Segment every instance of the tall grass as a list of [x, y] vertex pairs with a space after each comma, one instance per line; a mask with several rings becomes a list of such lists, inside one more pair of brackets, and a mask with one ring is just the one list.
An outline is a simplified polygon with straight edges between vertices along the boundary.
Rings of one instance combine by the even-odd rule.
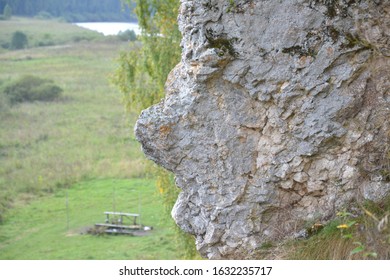
[[316, 234], [305, 240], [299, 241], [291, 242], [284, 247], [288, 252], [285, 256], [292, 259], [303, 259], [342, 260], [365, 259], [390, 259], [390, 227], [389, 223], [390, 209], [390, 196], [378, 203], [368, 201], [354, 206], [354, 211], [349, 212], [345, 211], [339, 212], [337, 218], [332, 221]]
[[[24, 75], [32, 74], [39, 77], [52, 80], [64, 90], [62, 100], [49, 103], [39, 102], [28, 104], [22, 104], [0, 111], [0, 220], [4, 217], [6, 210], [14, 204], [19, 194], [24, 193], [36, 196], [55, 191], [59, 187], [68, 186], [78, 181], [93, 178], [130, 178], [144, 176], [143, 159], [139, 146], [133, 138], [132, 125], [135, 115], [125, 115], [119, 94], [109, 83], [109, 76], [117, 66], [115, 60], [120, 50], [129, 49], [127, 44], [114, 41], [102, 40], [91, 43], [86, 42], [0, 53], [0, 79], [2, 86]], [[1, 30], [0, 34], [7, 31]]]

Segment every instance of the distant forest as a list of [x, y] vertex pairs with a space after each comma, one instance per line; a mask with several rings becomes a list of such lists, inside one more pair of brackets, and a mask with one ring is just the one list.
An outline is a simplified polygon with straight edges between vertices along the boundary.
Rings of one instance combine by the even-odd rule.
[[31, 17], [61, 17], [70, 22], [102, 21], [137, 21], [136, 17], [129, 6], [120, 0], [0, 0], [0, 14], [6, 5], [7, 3], [12, 9], [12, 14], [15, 15]]

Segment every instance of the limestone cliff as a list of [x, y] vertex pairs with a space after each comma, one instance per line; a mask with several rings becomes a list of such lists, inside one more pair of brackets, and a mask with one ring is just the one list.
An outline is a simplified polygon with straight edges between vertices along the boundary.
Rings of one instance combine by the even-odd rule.
[[357, 0], [234, 0], [182, 0], [178, 21], [183, 37], [181, 62], [171, 73], [166, 84], [166, 98], [160, 103], [142, 112], [136, 126], [136, 135], [148, 157], [175, 174], [177, 185], [182, 191], [172, 212], [173, 218], [183, 230], [195, 236], [197, 248], [203, 256], [211, 259], [232, 258], [254, 258], [257, 250], [265, 241], [293, 237], [302, 230], [307, 222], [323, 222], [333, 217], [336, 211], [356, 200], [368, 199], [378, 201], [390, 191], [389, 175], [390, 63], [390, 1]]

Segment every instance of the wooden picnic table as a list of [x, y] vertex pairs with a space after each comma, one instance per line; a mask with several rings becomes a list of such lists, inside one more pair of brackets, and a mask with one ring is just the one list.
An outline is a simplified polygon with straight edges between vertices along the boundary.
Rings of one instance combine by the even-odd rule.
[[132, 213], [116, 212], [107, 212], [109, 211], [103, 213], [106, 215], [106, 222], [107, 224], [110, 223], [110, 215], [117, 216], [121, 217], [117, 220], [119, 224], [122, 224], [123, 222], [123, 218], [133, 219], [133, 225], [137, 225], [137, 218], [141, 215]]

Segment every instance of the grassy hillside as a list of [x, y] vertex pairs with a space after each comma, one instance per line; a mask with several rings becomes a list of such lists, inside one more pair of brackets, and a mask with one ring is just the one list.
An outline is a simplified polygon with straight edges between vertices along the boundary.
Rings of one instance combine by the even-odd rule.
[[15, 197], [14, 193], [27, 192], [36, 194], [41, 191], [50, 192], [56, 188], [85, 179], [99, 177], [137, 177], [143, 174], [140, 162], [141, 154], [128, 124], [135, 120], [125, 118], [119, 96], [114, 88], [109, 85], [108, 77], [115, 65], [114, 60], [121, 46], [107, 42], [95, 42], [72, 45], [48, 47], [9, 52], [0, 55], [0, 79], [4, 84], [26, 74], [30, 74], [51, 79], [64, 90], [62, 99], [54, 103], [27, 103], [9, 108], [8, 112], [2, 114], [0, 126], [0, 172], [1, 178], [0, 185], [2, 194], [9, 192]]
[[12, 34], [17, 31], [20, 31], [27, 35], [28, 41], [28, 47], [50, 46], [52, 45], [69, 44], [75, 42], [86, 41], [90, 41], [102, 39], [102, 35], [96, 32], [92, 32], [67, 23], [54, 20], [51, 21], [18, 17], [13, 17], [9, 20], [4, 20], [0, 21], [0, 52], [5, 52], [4, 47], [11, 42]]
[[[152, 181], [146, 179], [145, 163], [140, 148], [133, 135], [133, 125], [136, 116], [125, 115], [120, 94], [109, 82], [109, 76], [113, 73], [120, 50], [132, 50], [129, 45], [68, 24], [27, 19], [17, 19], [12, 22], [0, 22], [0, 40], [4, 40], [14, 30], [19, 30], [34, 38], [48, 37], [57, 38], [55, 45], [15, 51], [4, 50], [0, 55], [0, 93], [7, 84], [27, 74], [51, 80], [63, 89], [62, 97], [54, 102], [44, 102], [24, 103], [12, 106], [5, 104], [0, 110], [0, 259], [85, 259], [179, 258], [168, 239], [174, 231], [169, 220], [161, 219], [162, 207], [157, 196]], [[157, 228], [150, 237], [140, 238], [82, 236], [78, 234], [79, 229], [104, 220], [103, 211], [113, 211], [113, 191], [115, 187], [119, 206], [125, 211], [137, 211], [138, 197], [141, 197], [144, 222]], [[67, 189], [69, 197], [70, 227], [66, 226], [64, 204]], [[78, 34], [95, 40], [91, 41], [73, 40]]]

